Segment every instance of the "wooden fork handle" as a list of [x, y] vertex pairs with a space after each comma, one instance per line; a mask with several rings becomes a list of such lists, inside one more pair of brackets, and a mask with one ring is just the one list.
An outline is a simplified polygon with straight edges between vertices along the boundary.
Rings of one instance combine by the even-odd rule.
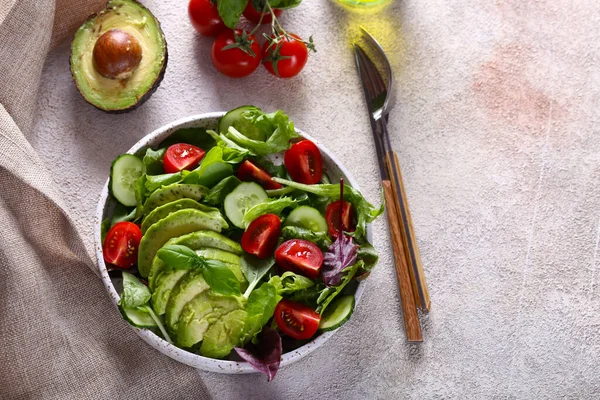
[[405, 254], [397, 206], [392, 184], [390, 180], [383, 180], [382, 182], [392, 243], [397, 277], [398, 282], [407, 338], [408, 342], [419, 342], [423, 341], [420, 324], [419, 321], [411, 281], [408, 270], [407, 259]]
[[[392, 155], [386, 155], [386, 165], [388, 169], [390, 177], [397, 176], [398, 180], [397, 185], [393, 178], [391, 182], [399, 219], [401, 238], [406, 258], [416, 305], [424, 312], [429, 312], [431, 304], [423, 269], [419, 250], [413, 225], [405, 189], [404, 188], [402, 174], [400, 168], [400, 164], [396, 153], [392, 150]], [[404, 216], [401, 214], [404, 209]], [[393, 163], [390, 157], [393, 157]]]

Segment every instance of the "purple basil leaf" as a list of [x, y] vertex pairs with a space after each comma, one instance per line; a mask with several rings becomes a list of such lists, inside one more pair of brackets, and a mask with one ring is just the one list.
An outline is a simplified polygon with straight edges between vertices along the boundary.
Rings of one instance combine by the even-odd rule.
[[267, 326], [266, 325], [258, 336], [259, 340], [258, 346], [250, 343], [245, 348], [234, 348], [238, 355], [250, 364], [256, 370], [266, 375], [269, 382], [274, 378], [279, 368], [282, 354], [282, 341], [277, 331]]
[[340, 284], [343, 274], [343, 270], [356, 262], [358, 246], [353, 243], [352, 237], [348, 236], [345, 234], [338, 234], [338, 238], [336, 240], [328, 249], [324, 256], [322, 271], [321, 273], [323, 278], [324, 283], [328, 286], [335, 286]]

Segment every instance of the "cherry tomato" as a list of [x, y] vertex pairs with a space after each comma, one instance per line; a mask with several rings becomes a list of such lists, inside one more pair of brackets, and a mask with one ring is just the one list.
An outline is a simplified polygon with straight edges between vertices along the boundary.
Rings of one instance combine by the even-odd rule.
[[275, 258], [277, 263], [282, 269], [294, 272], [305, 276], [311, 279], [315, 279], [319, 277], [320, 271], [324, 257], [322, 251], [313, 243], [309, 241], [301, 239], [291, 239], [281, 244], [275, 252]]
[[[256, 9], [252, 4], [252, 0], [248, 0], [248, 4], [242, 14], [251, 22], [258, 25], [261, 16], [261, 12]], [[272, 17], [271, 13], [267, 9], [261, 23], [262, 24], [272, 23]], [[283, 10], [277, 9], [273, 9], [274, 14], [278, 18], [282, 14]]]
[[[256, 37], [248, 33], [246, 43], [255, 55], [250, 54], [239, 48], [229, 48], [225, 49], [225, 47], [236, 43], [234, 31], [228, 29], [219, 35], [215, 40], [212, 47], [212, 62], [218, 71], [227, 76], [234, 78], [240, 78], [250, 75], [259, 65], [261, 61], [261, 57], [260, 46]], [[240, 36], [245, 32], [236, 28], [235, 35]]]
[[284, 186], [272, 180], [272, 178], [268, 172], [254, 164], [250, 161], [246, 159], [240, 166], [237, 171], [237, 176], [241, 181], [250, 182], [255, 182], [259, 184], [266, 190], [280, 189]]
[[295, 181], [306, 184], [314, 184], [319, 182], [322, 177], [322, 159], [320, 151], [312, 141], [307, 140], [303, 140], [294, 144], [286, 152], [284, 158], [284, 163], [291, 177]]
[[316, 332], [320, 322], [321, 316], [311, 308], [301, 303], [285, 299], [283, 299], [276, 306], [274, 314], [274, 318], [280, 330], [287, 335], [295, 339], [301, 340], [311, 338]]
[[[338, 234], [338, 230], [340, 221], [340, 207], [341, 201], [339, 200], [328, 205], [326, 212], [326, 218], [329, 229], [329, 233], [332, 237], [336, 238]], [[342, 230], [348, 232], [354, 232], [356, 224], [354, 208], [351, 203], [344, 201], [342, 209]]]
[[142, 235], [140, 228], [135, 224], [131, 222], [119, 222], [112, 227], [107, 234], [103, 244], [103, 255], [106, 262], [114, 265], [120, 268], [126, 269], [131, 267], [136, 264], [138, 255], [138, 250]]
[[207, 36], [216, 36], [226, 27], [218, 13], [216, 3], [210, 0], [191, 0], [189, 4], [188, 11], [190, 20], [194, 28], [201, 34]]
[[308, 58], [308, 49], [299, 36], [294, 34], [288, 34], [298, 40], [291, 39], [284, 37], [278, 45], [272, 44], [267, 41], [263, 46], [263, 58], [265, 68], [273, 75], [283, 78], [289, 78], [297, 75], [302, 70], [306, 63]]
[[179, 172], [185, 169], [190, 170], [196, 167], [204, 156], [205, 152], [201, 148], [185, 143], [180, 143], [169, 146], [165, 154], [163, 160], [163, 166], [166, 173], [174, 173]]
[[278, 216], [274, 214], [265, 214], [252, 221], [242, 236], [241, 243], [243, 249], [247, 252], [263, 259], [271, 255], [277, 243], [280, 232], [280, 220]]

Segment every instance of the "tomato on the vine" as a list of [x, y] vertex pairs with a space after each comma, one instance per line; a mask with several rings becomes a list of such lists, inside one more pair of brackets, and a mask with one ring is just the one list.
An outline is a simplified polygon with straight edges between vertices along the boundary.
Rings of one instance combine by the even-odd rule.
[[[257, 10], [253, 5], [251, 0], [249, 0], [247, 5], [243, 13], [244, 17], [254, 24], [258, 24], [260, 20], [261, 15], [261, 11]], [[273, 19], [271, 13], [267, 10], [264, 14], [261, 24], [271, 23]], [[273, 14], [274, 12], [276, 18], [279, 18], [283, 11], [284, 10], [278, 9], [273, 9]]]
[[265, 68], [273, 75], [283, 78], [289, 78], [297, 75], [302, 70], [306, 63], [308, 58], [308, 48], [304, 41], [297, 35], [291, 33], [286, 36], [280, 37], [278, 44], [270, 41], [265, 42], [262, 49]]
[[283, 299], [276, 306], [274, 314], [274, 318], [280, 330], [287, 335], [298, 340], [309, 339], [315, 334], [319, 327], [321, 316], [311, 308], [299, 302]]
[[194, 28], [201, 34], [207, 36], [217, 36], [226, 26], [218, 13], [216, 1], [208, 0], [191, 0], [188, 7], [189, 18]]
[[135, 224], [131, 222], [119, 222], [110, 229], [107, 234], [103, 244], [103, 256], [105, 261], [120, 268], [126, 269], [131, 267], [137, 263], [139, 245], [142, 237], [141, 229]]
[[250, 75], [259, 65], [261, 61], [261, 57], [260, 46], [257, 39], [253, 34], [249, 34], [245, 31], [239, 29], [233, 30], [228, 29], [219, 35], [215, 40], [212, 47], [212, 61], [217, 70], [227, 76], [235, 78], [240, 78]]

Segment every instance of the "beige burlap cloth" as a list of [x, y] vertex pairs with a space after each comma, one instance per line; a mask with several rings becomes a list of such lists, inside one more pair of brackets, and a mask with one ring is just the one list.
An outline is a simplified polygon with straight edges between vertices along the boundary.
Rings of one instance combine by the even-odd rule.
[[95, 263], [90, 259], [79, 236], [66, 213], [59, 194], [48, 171], [26, 139], [32, 124], [40, 76], [46, 55], [53, 44], [65, 39], [88, 14], [100, 7], [105, 0], [0, 0], [0, 399], [33, 398], [81, 399], [94, 398], [141, 398], [150, 399], [207, 398], [205, 387], [195, 371], [158, 353], [136, 337], [125, 333], [129, 328], [116, 312], [105, 293], [102, 283], [94, 274]]

